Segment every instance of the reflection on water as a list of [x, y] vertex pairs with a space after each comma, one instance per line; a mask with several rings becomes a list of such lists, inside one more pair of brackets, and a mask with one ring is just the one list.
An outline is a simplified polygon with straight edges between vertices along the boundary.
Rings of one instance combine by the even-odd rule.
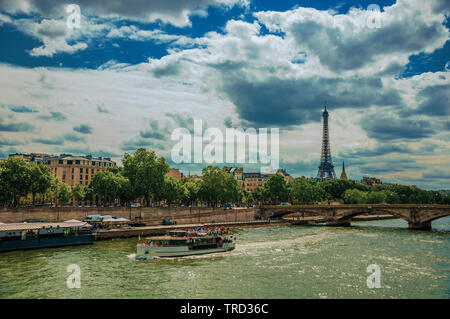
[[[254, 228], [234, 230], [238, 238], [237, 247], [233, 252], [177, 258], [135, 261], [135, 248], [138, 238], [96, 242], [89, 246], [56, 248], [28, 251], [19, 251], [0, 254], [0, 298], [369, 298], [449, 298], [449, 270], [450, 216], [433, 222], [433, 231], [410, 231], [403, 220], [387, 220], [364, 222], [353, 222], [351, 227], [289, 226]], [[66, 271], [68, 264], [78, 264], [81, 269], [81, 289], [67, 289], [66, 280], [69, 275]], [[369, 289], [366, 284], [368, 274], [366, 270], [369, 264], [378, 264], [381, 269], [381, 289]]]

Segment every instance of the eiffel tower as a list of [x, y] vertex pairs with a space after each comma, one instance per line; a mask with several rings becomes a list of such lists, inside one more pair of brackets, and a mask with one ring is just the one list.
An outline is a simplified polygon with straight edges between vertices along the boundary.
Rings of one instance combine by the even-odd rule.
[[330, 146], [329, 132], [328, 123], [328, 114], [325, 103], [325, 109], [323, 112], [323, 131], [322, 144], [321, 159], [316, 180], [321, 181], [331, 179], [335, 179], [336, 176], [332, 162]]

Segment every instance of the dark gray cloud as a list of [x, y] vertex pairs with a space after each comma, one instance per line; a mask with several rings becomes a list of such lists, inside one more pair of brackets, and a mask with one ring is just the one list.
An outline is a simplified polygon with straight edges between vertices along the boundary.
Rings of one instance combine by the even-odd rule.
[[383, 144], [380, 144], [373, 148], [359, 148], [354, 150], [348, 151], [339, 152], [339, 157], [346, 159], [348, 158], [375, 157], [382, 156], [394, 153], [405, 154], [428, 155], [436, 150], [437, 145], [433, 143], [428, 143], [423, 145], [418, 149], [412, 149], [408, 143], [400, 144], [387, 143]]
[[238, 73], [228, 74], [223, 75], [223, 84], [219, 89], [236, 105], [238, 113], [242, 119], [261, 125], [295, 125], [321, 121], [321, 113], [326, 100], [331, 109], [342, 108], [358, 108], [363, 109], [372, 105], [391, 106], [402, 106], [403, 102], [398, 92], [393, 89], [383, 87], [381, 80], [377, 78], [326, 78], [316, 77], [296, 79], [282, 79], [275, 77], [269, 77], [259, 81], [245, 79], [245, 75]]
[[450, 11], [450, 1], [448, 0], [436, 0], [431, 3], [433, 10], [434, 13], [438, 14], [446, 11], [447, 15]]
[[446, 118], [450, 115], [450, 83], [445, 85], [441, 85], [429, 86], [423, 89], [417, 94], [416, 99], [420, 102], [419, 106], [416, 110], [412, 110], [411, 113], [415, 114], [419, 114], [433, 116], [442, 116]]
[[7, 149], [3, 148], [0, 148], [0, 157], [1, 159], [5, 159], [9, 157], [8, 156], [9, 154], [13, 154], [20, 153], [21, 151], [13, 147], [11, 147]]
[[404, 65], [399, 64], [395, 62], [394, 62], [390, 64], [379, 73], [376, 75], [382, 77], [388, 76], [392, 77], [398, 75], [403, 71], [404, 71], [405, 67]]
[[444, 121], [443, 126], [443, 130], [448, 131], [450, 131], [450, 121], [448, 120], [446, 121]]
[[363, 118], [361, 122], [362, 127], [366, 132], [369, 137], [384, 141], [400, 139], [418, 139], [431, 136], [436, 133], [436, 129], [431, 122], [423, 120], [400, 119], [396, 119], [392, 117], [370, 115]]
[[164, 129], [159, 127], [159, 123], [155, 120], [151, 120], [150, 123], [150, 129], [149, 129], [145, 131], [140, 131], [140, 136], [143, 138], [151, 138], [160, 140], [164, 140], [168, 135], [170, 132], [167, 126]]
[[359, 158], [352, 159], [351, 165], [347, 165], [346, 161], [346, 171], [350, 171], [354, 174], [355, 170], [359, 172], [360, 176], [367, 175], [376, 175], [389, 174], [397, 172], [414, 171], [416, 172], [422, 170], [428, 166], [425, 164], [421, 164], [416, 162], [416, 160], [410, 157], [398, 156], [394, 157], [385, 157], [363, 158]]
[[97, 111], [100, 113], [111, 114], [111, 111], [110, 111], [106, 108], [99, 106], [97, 106]]
[[25, 122], [20, 122], [4, 123], [2, 119], [0, 119], [0, 131], [9, 132], [29, 132], [34, 130], [34, 126]]
[[60, 137], [56, 137], [58, 138], [51, 138], [47, 139], [43, 138], [38, 138], [32, 139], [33, 144], [34, 143], [38, 143], [48, 145], [63, 145], [64, 143], [64, 139]]
[[410, 163], [405, 163], [396, 159], [395, 161], [392, 161], [390, 165], [382, 163], [375, 163], [368, 165], [362, 165], [358, 167], [360, 172], [364, 175], [374, 175], [374, 176], [394, 173], [397, 172], [406, 172], [408, 171], [415, 172], [423, 170], [427, 166], [418, 164]]
[[[166, 116], [174, 121], [176, 125], [176, 127], [182, 128], [186, 128], [187, 129], [192, 133], [194, 129], [194, 118], [188, 115], [186, 115], [178, 113], [165, 113]], [[207, 126], [207, 125], [206, 121], [203, 121], [203, 130], [205, 130]]]
[[231, 118], [230, 117], [226, 117], [224, 120], [224, 124], [226, 128], [232, 128], [233, 123], [232, 122]]
[[120, 147], [121, 150], [129, 152], [133, 152], [139, 148], [148, 148], [164, 150], [165, 146], [159, 143], [151, 142], [153, 141], [138, 138], [137, 139], [123, 142]]
[[450, 172], [448, 171], [436, 170], [438, 171], [432, 171], [426, 172], [422, 174], [422, 177], [426, 179], [443, 179], [450, 180]]
[[17, 113], [30, 113], [37, 112], [37, 111], [29, 107], [25, 106], [19, 106], [11, 105], [13, 106], [9, 106], [10, 110]]
[[7, 146], [15, 146], [20, 145], [25, 143], [23, 141], [15, 140], [5, 139], [0, 137], [0, 147]]
[[76, 134], [71, 133], [67, 133], [62, 136], [63, 139], [72, 142], [84, 142], [86, 141], [85, 137], [81, 136], [79, 136]]
[[[154, 19], [158, 18], [164, 21], [172, 21], [177, 24], [185, 24], [186, 16], [198, 10], [205, 10], [208, 6], [225, 7], [227, 6], [218, 0], [169, 0], [157, 0], [145, 1], [139, 0], [117, 1], [99, 0], [95, 1], [85, 0], [77, 0], [75, 3], [80, 6], [82, 13], [87, 13], [102, 16], [116, 17], [120, 16], [128, 19], [135, 20], [149, 21], [151, 16]], [[68, 3], [62, 3], [58, 0], [24, 0], [16, 5], [11, 1], [7, 3], [0, 1], [0, 9], [7, 10], [19, 10], [30, 7], [34, 12], [38, 12], [47, 16], [58, 16], [65, 15], [65, 8]]]
[[93, 131], [92, 127], [86, 124], [81, 124], [81, 125], [73, 127], [73, 130], [80, 133], [85, 134], [91, 134]]
[[402, 144], [398, 145], [394, 144], [384, 144], [382, 145], [378, 145], [375, 147], [370, 149], [368, 148], [362, 148], [350, 151], [339, 152], [339, 156], [345, 159], [349, 158], [370, 157], [381, 156], [393, 153], [413, 153], [414, 151], [410, 149], [409, 145]]
[[71, 133], [67, 133], [53, 138], [41, 138], [43, 137], [35, 138], [31, 142], [38, 143], [48, 145], [64, 145], [66, 141], [73, 142], [85, 142], [87, 138]]
[[181, 70], [181, 65], [179, 61], [176, 61], [163, 66], [159, 66], [152, 69], [151, 72], [154, 76], [158, 78], [170, 76], [176, 76], [180, 74]]
[[50, 120], [63, 121], [67, 119], [67, 118], [63, 113], [56, 111], [52, 111], [51, 110], [50, 115], [43, 115], [39, 116], [39, 119], [46, 120], [46, 121]]

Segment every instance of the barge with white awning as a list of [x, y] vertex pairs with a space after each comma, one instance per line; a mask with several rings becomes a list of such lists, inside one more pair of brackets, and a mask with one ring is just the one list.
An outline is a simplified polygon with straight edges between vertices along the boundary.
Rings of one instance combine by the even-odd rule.
[[17, 250], [67, 246], [74, 245], [93, 244], [94, 238], [91, 224], [83, 222], [61, 222], [59, 223], [22, 223], [0, 224], [0, 252]]

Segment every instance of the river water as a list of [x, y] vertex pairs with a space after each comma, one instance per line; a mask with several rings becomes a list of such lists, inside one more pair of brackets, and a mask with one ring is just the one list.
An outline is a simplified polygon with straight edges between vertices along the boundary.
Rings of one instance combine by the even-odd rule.
[[[0, 253], [0, 298], [446, 298], [450, 297], [449, 273], [450, 269], [450, 216], [433, 221], [433, 231], [409, 231], [404, 220], [385, 220], [365, 222], [352, 222], [352, 227], [300, 226], [282, 226], [240, 229], [232, 230], [237, 236], [237, 247], [233, 252], [193, 257], [135, 261], [135, 248], [138, 238], [112, 240], [96, 242], [92, 245]], [[69, 264], [78, 264], [81, 270], [81, 288], [68, 289], [66, 282], [70, 274], [66, 271]], [[380, 267], [380, 288], [367, 288], [367, 267], [373, 263]]]

